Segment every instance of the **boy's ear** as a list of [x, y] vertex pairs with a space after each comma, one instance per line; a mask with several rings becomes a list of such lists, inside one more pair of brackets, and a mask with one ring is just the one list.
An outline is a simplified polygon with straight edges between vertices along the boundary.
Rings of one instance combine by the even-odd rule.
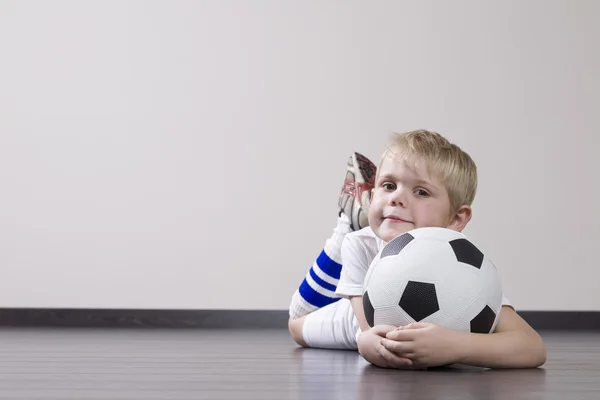
[[449, 224], [448, 228], [461, 232], [466, 226], [470, 220], [472, 215], [472, 211], [471, 207], [467, 205], [462, 205], [454, 215]]

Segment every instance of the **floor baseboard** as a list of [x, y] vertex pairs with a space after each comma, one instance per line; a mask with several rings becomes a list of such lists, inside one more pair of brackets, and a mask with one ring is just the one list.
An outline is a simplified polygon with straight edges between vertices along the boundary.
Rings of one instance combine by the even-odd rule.
[[[288, 314], [287, 310], [194, 310], [94, 309], [0, 308], [0, 326], [7, 327], [114, 327], [167, 328], [237, 329], [275, 329], [287, 327]], [[536, 330], [600, 330], [600, 311], [519, 311], [520, 315]]]

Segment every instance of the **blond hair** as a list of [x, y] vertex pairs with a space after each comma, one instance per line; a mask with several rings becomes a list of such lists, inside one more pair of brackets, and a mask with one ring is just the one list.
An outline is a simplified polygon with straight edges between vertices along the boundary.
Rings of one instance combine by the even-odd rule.
[[477, 169], [476, 165], [470, 156], [455, 144], [451, 143], [444, 137], [436, 132], [421, 129], [402, 133], [393, 133], [387, 147], [382, 156], [382, 160], [392, 152], [395, 157], [399, 156], [407, 160], [414, 160], [418, 158], [424, 160], [426, 168], [428, 174], [440, 180], [445, 187], [449, 194], [451, 211], [456, 212], [461, 205], [472, 205], [477, 189]]

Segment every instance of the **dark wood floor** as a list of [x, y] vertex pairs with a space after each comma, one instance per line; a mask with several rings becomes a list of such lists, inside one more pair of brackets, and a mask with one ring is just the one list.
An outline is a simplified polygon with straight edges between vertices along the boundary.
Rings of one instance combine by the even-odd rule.
[[385, 370], [369, 366], [355, 352], [299, 349], [291, 342], [285, 330], [153, 330], [47, 329], [5, 329], [0, 330], [0, 399], [212, 399], [311, 399], [371, 399], [375, 400], [395, 399], [454, 399], [458, 400], [483, 399], [554, 399], [559, 400], [600, 399], [600, 333], [543, 333], [548, 347], [549, 362], [542, 368], [531, 370], [508, 370], [452, 369], [429, 371], [401, 371]]

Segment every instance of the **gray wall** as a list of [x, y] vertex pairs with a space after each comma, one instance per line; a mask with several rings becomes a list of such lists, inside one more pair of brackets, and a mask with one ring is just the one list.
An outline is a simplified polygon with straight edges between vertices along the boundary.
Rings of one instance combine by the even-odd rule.
[[0, 1], [0, 307], [95, 307], [284, 309], [335, 224], [337, 198], [348, 154], [355, 149], [376, 160], [389, 133], [423, 127], [439, 131], [471, 153], [479, 165], [481, 181], [472, 223], [465, 232], [483, 247], [501, 269], [506, 294], [520, 310], [600, 310], [598, 259], [599, 193], [600, 29], [597, 24], [600, 2], [590, 1], [218, 1]]

